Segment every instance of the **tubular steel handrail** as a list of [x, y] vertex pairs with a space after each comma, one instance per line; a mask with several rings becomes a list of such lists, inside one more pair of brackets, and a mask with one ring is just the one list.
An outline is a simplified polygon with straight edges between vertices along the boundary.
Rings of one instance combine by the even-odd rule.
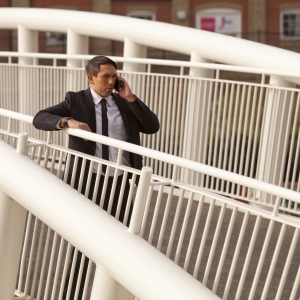
[[[0, 146], [2, 154], [0, 184], [3, 191], [74, 245], [95, 262], [100, 263], [110, 275], [140, 299], [181, 299], [185, 297], [192, 299], [203, 297], [207, 299], [220, 299], [185, 272], [140, 238], [128, 232], [126, 227], [117, 222], [102, 210], [96, 208], [80, 194], [68, 188], [64, 182], [53, 176], [47, 171], [25, 157], [15, 152], [13, 148], [0, 141]], [[17, 189], [10, 184], [12, 180], [19, 182]], [[4, 252], [0, 259], [5, 259]], [[103, 295], [106, 290], [102, 290]], [[94, 299], [99, 299], [93, 295]], [[28, 182], [35, 183], [32, 185]]]
[[[212, 63], [204, 63], [184, 61], [170, 60], [166, 59], [162, 60], [161, 59], [145, 58], [120, 57], [118, 56], [108, 56], [113, 60], [118, 63], [130, 62], [132, 63], [143, 64], [150, 66], [147, 71], [150, 71], [152, 65], [164, 66], [179, 67], [192, 68], [192, 67], [218, 71], [239, 72], [243, 72], [251, 74], [261, 74], [270, 76], [289, 77], [298, 78], [299, 80], [300, 75], [299, 71], [294, 70], [290, 71], [285, 71], [277, 69], [270, 69], [258, 67], [250, 67], [239, 65], [218, 64]], [[9, 51], [0, 51], [0, 57], [8, 58], [7, 63], [2, 63], [5, 64], [19, 65], [12, 62], [12, 58], [16, 58], [25, 57], [39, 59], [39, 58], [48, 59], [53, 61], [53, 66], [57, 65], [55, 62], [58, 60], [64, 60], [73, 59], [85, 62], [90, 59], [94, 57], [94, 55], [75, 54], [43, 53], [24, 53]], [[38, 65], [36, 60], [32, 60], [32, 65]], [[83, 63], [82, 68], [86, 65]]]

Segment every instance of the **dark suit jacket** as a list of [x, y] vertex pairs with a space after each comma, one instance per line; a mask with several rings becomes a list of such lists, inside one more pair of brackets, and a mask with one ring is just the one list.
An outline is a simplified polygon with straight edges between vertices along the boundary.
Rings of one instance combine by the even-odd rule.
[[[57, 105], [47, 108], [38, 112], [33, 119], [33, 125], [38, 129], [49, 131], [57, 130], [55, 127], [56, 125], [62, 117], [71, 117], [78, 121], [87, 123], [92, 132], [96, 133], [96, 125], [95, 108], [90, 89], [77, 92], [66, 92], [65, 100]], [[128, 142], [138, 145], [140, 145], [140, 132], [148, 134], [156, 133], [159, 129], [159, 122], [157, 116], [138, 98], [133, 102], [129, 102], [125, 99], [121, 98], [118, 94], [113, 93], [112, 95], [121, 113], [128, 138]], [[81, 138], [70, 135], [69, 138], [69, 148], [91, 155], [95, 155], [96, 143], [92, 141], [85, 141]], [[130, 158], [131, 166], [138, 169], [142, 169], [142, 157], [136, 154], [130, 153]]]

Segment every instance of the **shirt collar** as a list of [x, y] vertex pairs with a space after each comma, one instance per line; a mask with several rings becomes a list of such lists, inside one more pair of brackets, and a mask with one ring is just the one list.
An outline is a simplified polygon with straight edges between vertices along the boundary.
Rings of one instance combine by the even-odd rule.
[[[95, 105], [98, 105], [103, 98], [104, 97], [102, 97], [98, 94], [96, 92], [95, 93], [91, 87], [90, 90], [92, 95], [93, 101]], [[104, 98], [107, 100], [108, 105], [112, 105], [111, 104], [113, 100], [113, 99], [112, 95], [110, 95]]]

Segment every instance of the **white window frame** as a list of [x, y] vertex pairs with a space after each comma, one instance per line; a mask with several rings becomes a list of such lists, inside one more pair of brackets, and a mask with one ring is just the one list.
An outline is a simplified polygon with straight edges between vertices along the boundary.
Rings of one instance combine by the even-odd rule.
[[[289, 10], [282, 10], [280, 13], [280, 39], [283, 40], [289, 41], [292, 40], [300, 40], [300, 13], [300, 9], [294, 9]], [[292, 36], [288, 36], [284, 35], [284, 15], [286, 15], [287, 14], [294, 14], [298, 15], [299, 23], [299, 24], [297, 24], [299, 27], [299, 35]]]
[[220, 32], [217, 30], [214, 32], [219, 33], [233, 35], [237, 37], [241, 37], [242, 27], [242, 15], [241, 11], [236, 9], [222, 8], [211, 8], [213, 9], [208, 9], [198, 10], [195, 15], [195, 27], [199, 29], [200, 29], [200, 26], [199, 26], [201, 18], [205, 17], [206, 18], [218, 18], [222, 16], [230, 16], [235, 15], [236, 19], [237, 28], [236, 32], [230, 32], [224, 33], [226, 32]]
[[135, 17], [144, 16], [147, 21], [149, 16], [151, 18], [151, 20], [156, 21], [156, 14], [154, 12], [144, 11], [133, 11], [128, 13], [127, 12], [127, 16], [131, 17]]

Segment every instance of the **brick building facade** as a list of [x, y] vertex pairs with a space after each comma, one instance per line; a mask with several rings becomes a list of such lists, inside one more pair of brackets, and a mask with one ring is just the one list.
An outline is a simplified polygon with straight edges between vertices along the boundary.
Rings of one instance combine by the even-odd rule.
[[[299, 0], [222, 0], [215, 1], [199, 0], [155, 0], [149, 1], [125, 0], [34, 0], [0, 0], [0, 7], [19, 7], [52, 8], [97, 12], [142, 18], [212, 31], [235, 36], [298, 52], [300, 53], [300, 5]], [[47, 52], [64, 53], [66, 49], [66, 35], [40, 31], [39, 35], [40, 41], [39, 48], [40, 52]], [[89, 52], [93, 54], [122, 55], [123, 43], [103, 39], [89, 38]], [[0, 51], [17, 51], [17, 34], [15, 30], [0, 30]], [[159, 49], [148, 49], [148, 57], [163, 57], [167, 54]]]

